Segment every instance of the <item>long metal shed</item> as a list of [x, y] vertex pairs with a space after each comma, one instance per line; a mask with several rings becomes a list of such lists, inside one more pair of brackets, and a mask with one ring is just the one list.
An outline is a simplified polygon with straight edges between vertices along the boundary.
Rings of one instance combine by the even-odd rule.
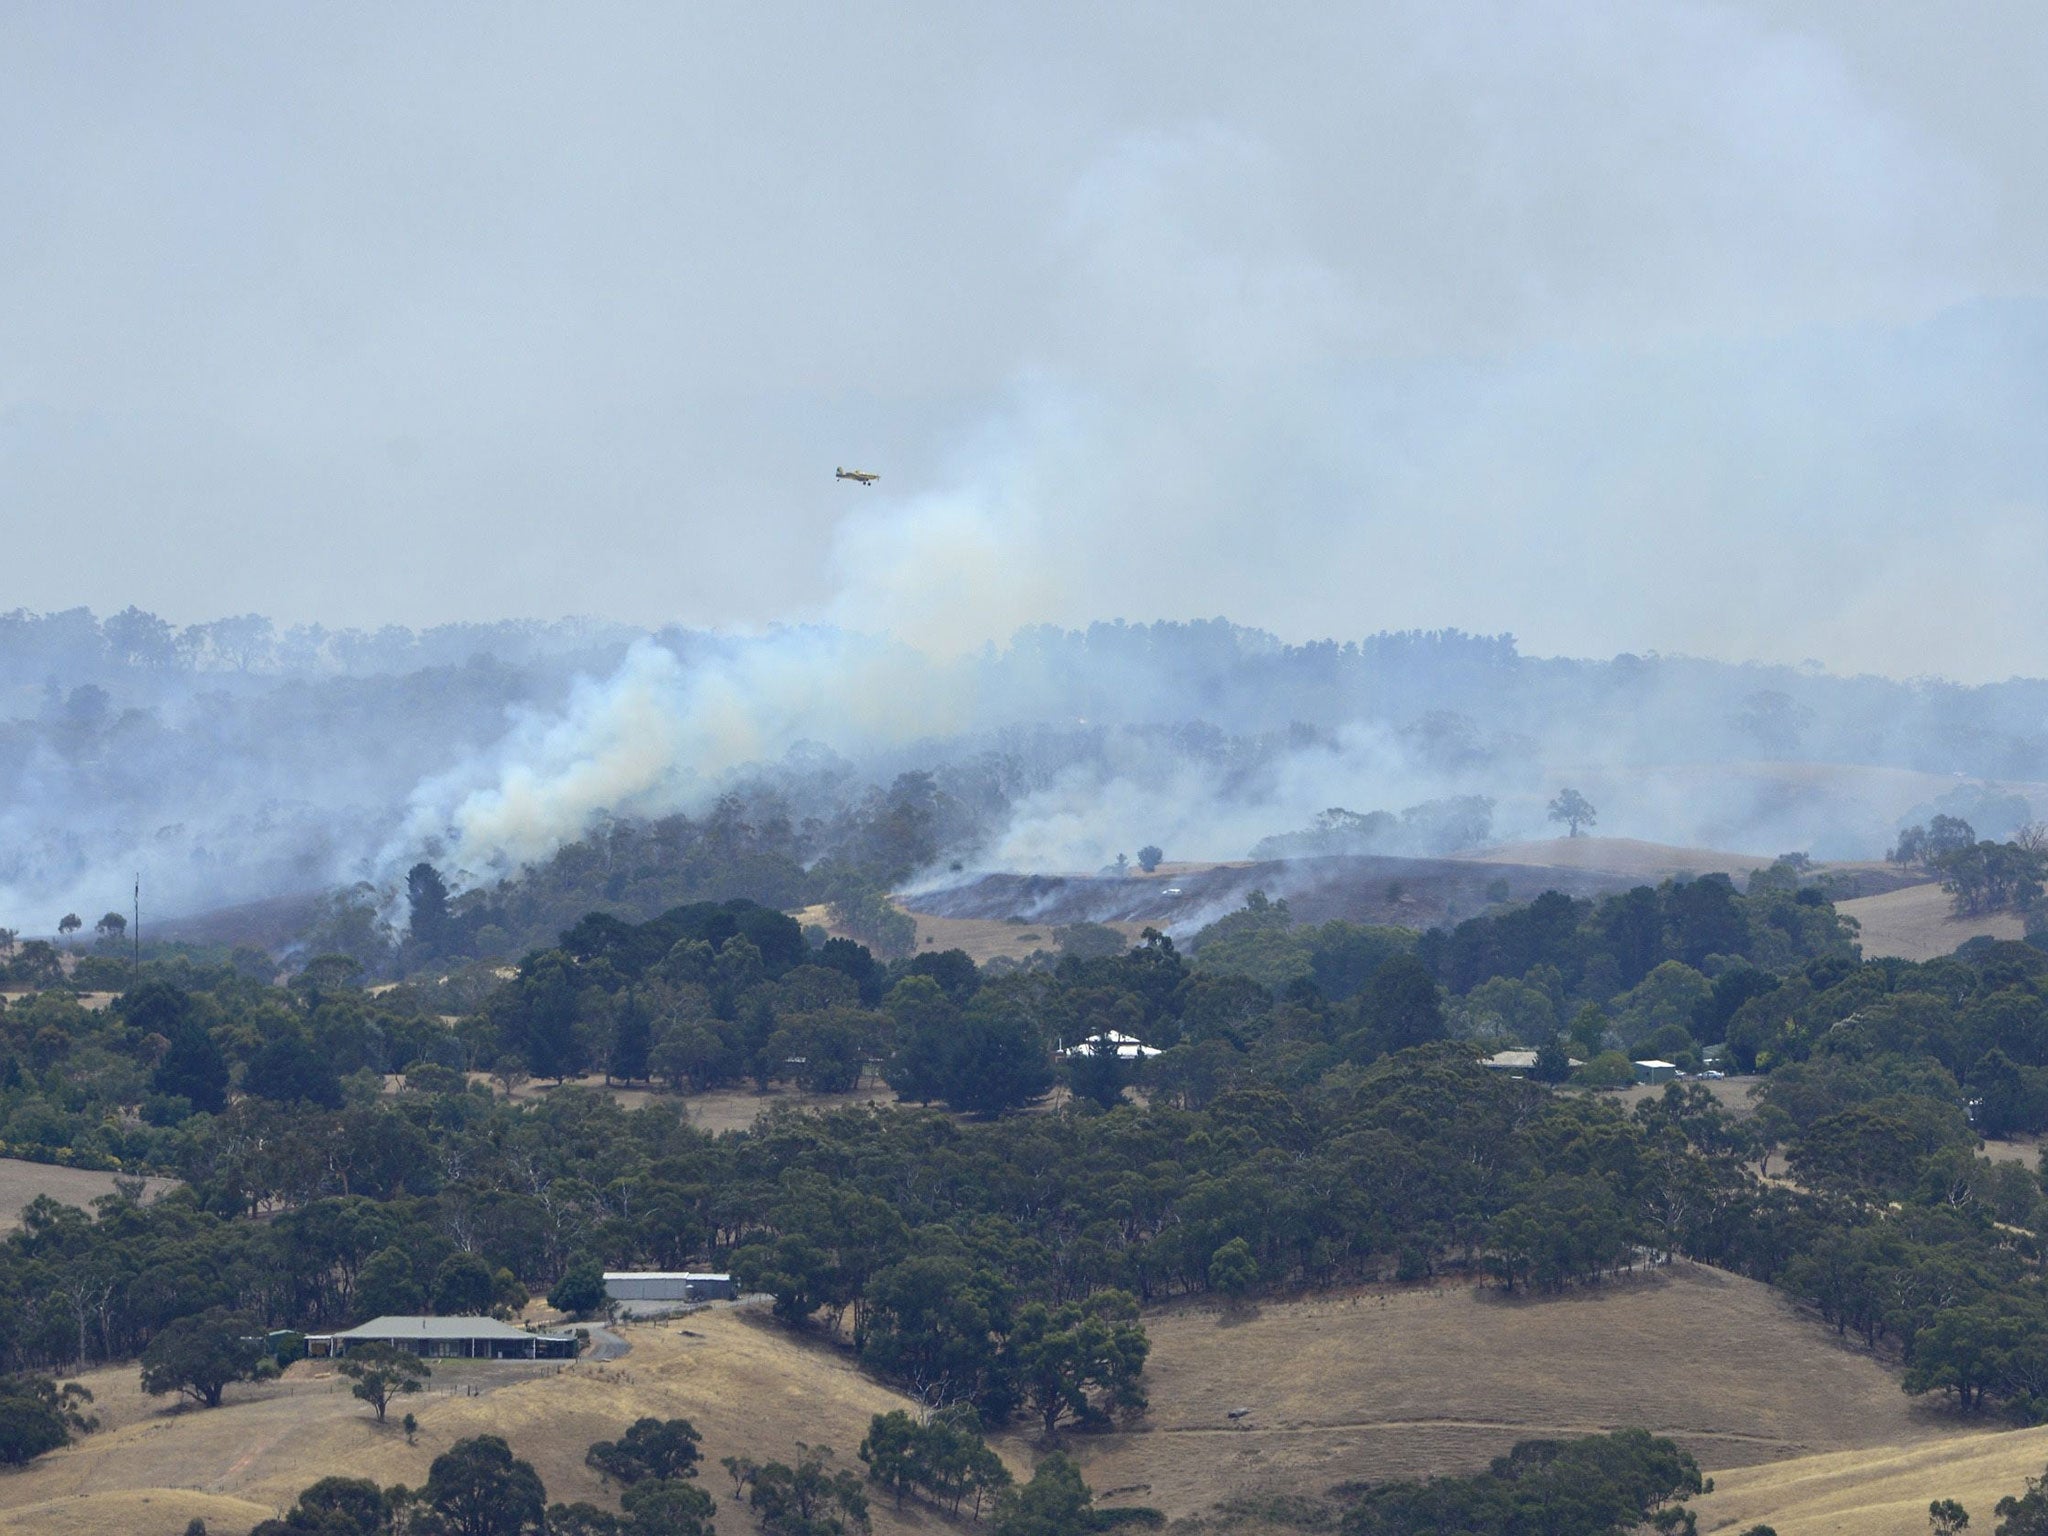
[[604, 1281], [607, 1294], [612, 1301], [659, 1301], [688, 1302], [737, 1299], [738, 1289], [730, 1274], [689, 1272], [628, 1272], [605, 1272]]

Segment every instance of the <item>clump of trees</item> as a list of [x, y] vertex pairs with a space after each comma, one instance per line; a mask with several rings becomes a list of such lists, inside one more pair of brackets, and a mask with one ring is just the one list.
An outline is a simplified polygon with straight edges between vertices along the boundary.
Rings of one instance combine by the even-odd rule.
[[861, 1477], [847, 1469], [832, 1469], [835, 1453], [830, 1446], [797, 1444], [794, 1464], [772, 1460], [761, 1464], [744, 1457], [725, 1457], [721, 1463], [733, 1480], [735, 1499], [743, 1495], [766, 1536], [848, 1536], [849, 1532], [866, 1532], [870, 1527], [869, 1507]]
[[974, 1520], [1013, 1482], [1009, 1471], [983, 1438], [971, 1410], [952, 1408], [921, 1420], [901, 1409], [874, 1416], [857, 1454], [868, 1467], [868, 1479], [892, 1495], [899, 1509], [906, 1497], [916, 1497], [956, 1517], [965, 1503]]
[[60, 1384], [48, 1377], [30, 1374], [0, 1375], [0, 1466], [19, 1466], [98, 1428], [98, 1420], [85, 1408], [94, 1400], [91, 1392], [77, 1381]]
[[660, 1481], [696, 1478], [701, 1436], [686, 1417], [664, 1420], [644, 1416], [633, 1423], [618, 1441], [600, 1441], [590, 1445], [585, 1462], [607, 1477], [629, 1486], [651, 1479]]
[[1638, 1428], [1606, 1435], [1522, 1442], [1480, 1474], [1378, 1484], [1365, 1489], [1341, 1521], [1343, 1536], [1429, 1536], [1448, 1531], [1494, 1536], [1539, 1529], [1557, 1536], [1614, 1536], [1649, 1525], [1664, 1533], [1695, 1531], [1698, 1517], [1684, 1503], [1710, 1487], [1691, 1455], [1668, 1440]]

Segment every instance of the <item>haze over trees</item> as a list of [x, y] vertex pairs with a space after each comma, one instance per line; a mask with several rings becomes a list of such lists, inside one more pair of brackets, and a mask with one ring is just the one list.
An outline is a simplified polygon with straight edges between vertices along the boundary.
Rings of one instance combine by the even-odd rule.
[[[1523, 657], [1509, 637], [1402, 633], [1292, 647], [1225, 622], [1029, 630], [975, 664], [980, 713], [956, 736], [919, 745], [931, 792], [921, 800], [892, 786], [903, 765], [802, 746], [735, 771], [726, 812], [707, 793], [643, 823], [661, 832], [620, 847], [598, 805], [564, 813], [573, 857], [530, 853], [457, 868], [398, 835], [423, 786], [476, 780], [517, 747], [504, 734], [508, 712], [559, 713], [579, 676], [612, 677], [638, 634], [620, 626], [503, 624], [355, 634], [237, 619], [178, 631], [146, 615], [0, 615], [0, 674], [20, 680], [0, 721], [0, 896], [10, 925], [37, 928], [53, 913], [113, 906], [141, 871], [146, 909], [169, 916], [223, 903], [340, 886], [376, 862], [376, 888], [316, 916], [315, 952], [342, 948], [380, 966], [403, 939], [424, 959], [482, 953], [513, 958], [601, 904], [638, 920], [683, 901], [747, 896], [777, 906], [840, 902], [858, 922], [898, 869], [974, 865], [1026, 830], [1095, 824], [1098, 860], [1144, 835], [1195, 854], [1242, 856], [1242, 842], [1200, 848], [1206, 817], [1152, 798], [1151, 785], [1200, 785], [1199, 801], [1312, 851], [1428, 852], [1533, 832], [1542, 801], [1523, 780], [1556, 751], [1597, 740], [1612, 767], [1672, 760], [1754, 763], [1763, 736], [1792, 760], [1870, 763], [1987, 780], [2048, 776], [2043, 684], [2019, 681], [1973, 688], [1861, 680], [1670, 658], [1577, 661]], [[1695, 800], [1696, 821], [1643, 828], [1672, 842], [1811, 848], [1828, 856], [1867, 856], [1894, 828], [1857, 822], [1848, 806]], [[1359, 731], [1391, 743], [1415, 792], [1405, 811], [1344, 810], [1300, 834], [1317, 812], [1275, 787], [1345, 779]], [[380, 926], [409, 895], [406, 873], [424, 861], [451, 892], [451, 930], [428, 895], [411, 936]], [[559, 901], [522, 913], [497, 883], [533, 859], [553, 865]], [[668, 630], [653, 638], [685, 668], [726, 654], [730, 638]], [[1146, 822], [1112, 827], [1098, 807], [1137, 795]], [[2002, 839], [2017, 825], [1942, 807]], [[1527, 809], [1499, 825], [1510, 790]]]
[[[1976, 1135], [2048, 1130], [2048, 956], [2030, 945], [1983, 942], [1936, 963], [1862, 962], [1825, 889], [1788, 864], [1738, 883], [1718, 874], [1587, 900], [1551, 893], [1430, 932], [1295, 922], [1283, 902], [1255, 900], [1183, 949], [1164, 936], [1021, 966], [934, 952], [890, 962], [747, 900], [687, 904], [640, 923], [592, 912], [503, 977], [462, 972], [370, 993], [355, 966], [315, 957], [284, 983], [223, 953], [156, 954], [134, 988], [95, 1012], [57, 980], [0, 1010], [0, 1140], [53, 1161], [177, 1173], [183, 1185], [147, 1204], [129, 1183], [86, 1213], [39, 1200], [0, 1244], [0, 1370], [38, 1373], [139, 1356], [149, 1389], [214, 1404], [264, 1364], [250, 1341], [430, 1308], [447, 1316], [509, 1309], [603, 1267], [727, 1268], [773, 1299], [773, 1315], [919, 1397], [1052, 1437], [1145, 1414], [1145, 1304], [1194, 1293], [1237, 1304], [1267, 1289], [1463, 1274], [1538, 1299], [1676, 1254], [1780, 1285], [1831, 1327], [1900, 1356], [1907, 1386], [1966, 1414], [2038, 1412], [2030, 1384], [2048, 1338], [2029, 1237], [2048, 1216], [2037, 1178], [1976, 1156]], [[1756, 1114], [1737, 1121], [1699, 1088], [1676, 1084], [1634, 1109], [1482, 1070], [1477, 1058], [1510, 1043], [1599, 1066], [1645, 1054], [1763, 1073]], [[631, 1112], [572, 1078], [639, 1071], [689, 1088], [845, 1085], [872, 1065], [900, 1102], [769, 1118], [744, 1134], [706, 1135], [665, 1092]], [[1111, 1074], [1061, 1051], [1112, 1029], [1158, 1051]], [[469, 1072], [515, 1082], [526, 1071], [563, 1084], [534, 1102], [507, 1100]], [[621, 1471], [658, 1437], [648, 1428], [614, 1443]], [[788, 1508], [781, 1473], [745, 1494]], [[1048, 1111], [1043, 1096], [1064, 1077], [1075, 1097]]]

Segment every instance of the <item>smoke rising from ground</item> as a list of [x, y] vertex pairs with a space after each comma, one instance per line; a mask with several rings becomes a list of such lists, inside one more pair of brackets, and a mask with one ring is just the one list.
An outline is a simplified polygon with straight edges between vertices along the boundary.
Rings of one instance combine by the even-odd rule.
[[[481, 882], [543, 855], [597, 817], [700, 808], [726, 787], [782, 784], [799, 818], [907, 768], [943, 770], [981, 810], [965, 860], [1086, 868], [1144, 842], [1225, 858], [1340, 806], [1357, 813], [1490, 798], [1495, 836], [1537, 835], [1563, 782], [1600, 803], [1602, 831], [1760, 851], [1879, 852], [1898, 816], [1965, 783], [2048, 780], [2040, 690], [1996, 679], [2048, 670], [2034, 594], [2048, 576], [2048, 148], [2033, 100], [2048, 29], [2037, 7], [1923, 20], [1835, 3], [1471, 4], [815, 13], [769, 35], [754, 18], [409, 11], [368, 18], [179, 12], [120, 33], [76, 8], [0, 20], [0, 123], [25, 150], [0, 167], [24, 239], [0, 247], [0, 467], [18, 604], [321, 616], [365, 631], [55, 618], [7, 637], [0, 898], [15, 909], [106, 906], [134, 868], [175, 908], [397, 873], [421, 855]], [[378, 625], [564, 610], [610, 616], [574, 632], [480, 623], [429, 644]], [[1355, 638], [1445, 627], [1520, 635], [1520, 649]], [[1088, 628], [1099, 617], [1216, 614], [1252, 627]], [[827, 477], [853, 462], [883, 474], [872, 490]], [[1862, 673], [1992, 685], [1887, 684]]]
[[67, 909], [89, 921], [124, 904], [131, 875], [143, 875], [146, 919], [363, 880], [394, 892], [412, 860], [430, 857], [461, 887], [514, 873], [602, 819], [701, 811], [724, 792], [796, 825], [831, 818], [904, 772], [928, 771], [959, 811], [928, 878], [948, 879], [950, 864], [1046, 871], [1090, 870], [1155, 843], [1175, 859], [1242, 859], [1263, 841], [1311, 830], [1326, 810], [1391, 814], [1365, 851], [1427, 854], [1467, 843], [1553, 835], [1547, 801], [1569, 783], [1596, 802], [1601, 833], [1768, 854], [1799, 848], [1827, 858], [1881, 855], [1899, 824], [1946, 808], [1997, 834], [2026, 806], [2048, 811], [2048, 683], [1963, 687], [1674, 658], [1548, 659], [1525, 656], [1506, 638], [1399, 634], [1297, 646], [1223, 623], [1021, 630], [1004, 645], [939, 654], [822, 626], [746, 636], [517, 625], [425, 635], [280, 632], [254, 619], [178, 632], [134, 611], [99, 622], [84, 614], [0, 618], [0, 672], [13, 679], [0, 728], [0, 925], [47, 933]]

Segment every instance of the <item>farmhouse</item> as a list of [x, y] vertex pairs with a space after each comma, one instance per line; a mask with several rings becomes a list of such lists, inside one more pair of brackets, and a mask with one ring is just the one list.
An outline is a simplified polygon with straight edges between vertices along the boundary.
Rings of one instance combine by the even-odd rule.
[[467, 1317], [383, 1316], [352, 1329], [329, 1335], [309, 1335], [306, 1339], [307, 1353], [314, 1358], [341, 1357], [362, 1346], [380, 1345], [429, 1358], [502, 1359], [574, 1359], [578, 1348], [574, 1334], [529, 1332], [489, 1318]]
[[[1504, 1049], [1481, 1061], [1480, 1065], [1486, 1069], [1516, 1075], [1526, 1075], [1534, 1070], [1539, 1052], [1532, 1049]], [[1575, 1070], [1585, 1064], [1577, 1058], [1567, 1058], [1568, 1067]]]
[[1680, 1069], [1671, 1062], [1655, 1059], [1633, 1061], [1637, 1082], [1645, 1084], [1659, 1084], [1671, 1081], [1678, 1077]]
[[607, 1296], [614, 1302], [688, 1302], [737, 1299], [738, 1288], [729, 1273], [666, 1272], [605, 1272], [604, 1279]]
[[1078, 1057], [1100, 1052], [1113, 1052], [1120, 1060], [1135, 1060], [1160, 1055], [1161, 1049], [1146, 1045], [1136, 1037], [1112, 1030], [1091, 1036], [1060, 1052], [1065, 1057]]

